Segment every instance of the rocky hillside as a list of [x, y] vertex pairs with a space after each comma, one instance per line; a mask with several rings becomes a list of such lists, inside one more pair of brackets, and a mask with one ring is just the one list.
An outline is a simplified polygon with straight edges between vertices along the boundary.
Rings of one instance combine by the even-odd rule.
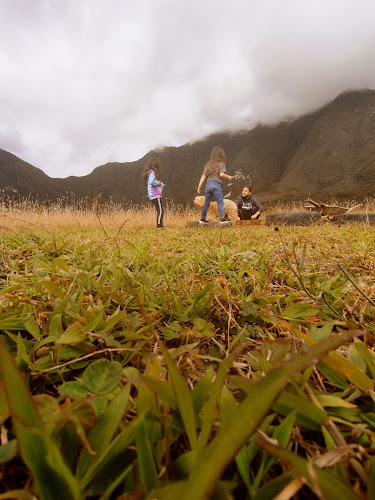
[[116, 202], [141, 203], [146, 199], [141, 177], [143, 167], [148, 156], [158, 156], [162, 162], [166, 198], [182, 204], [190, 203], [196, 193], [196, 189], [203, 167], [214, 145], [221, 145], [227, 154], [228, 173], [235, 175], [234, 183], [225, 184], [225, 194], [231, 198], [237, 197], [243, 183], [252, 182], [256, 196], [263, 202], [279, 200], [300, 200], [310, 196], [321, 201], [336, 199], [360, 198], [375, 195], [375, 91], [366, 90], [345, 93], [339, 96], [331, 103], [311, 114], [273, 126], [259, 126], [250, 131], [239, 133], [224, 132], [212, 135], [197, 142], [178, 147], [170, 147], [150, 152], [143, 158], [135, 162], [125, 163], [110, 163], [95, 168], [91, 174], [81, 177], [69, 177], [65, 179], [51, 179], [42, 172], [12, 155], [0, 149], [0, 183], [8, 194], [35, 195], [46, 195], [53, 199], [74, 192], [76, 197], [92, 196], [102, 192], [102, 199], [111, 199]]

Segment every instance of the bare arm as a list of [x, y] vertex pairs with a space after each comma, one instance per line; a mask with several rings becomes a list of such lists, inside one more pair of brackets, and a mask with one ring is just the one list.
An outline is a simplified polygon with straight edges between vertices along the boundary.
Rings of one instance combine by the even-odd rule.
[[203, 174], [201, 177], [197, 190], [198, 194], [200, 194], [201, 189], [204, 182], [205, 182], [206, 177], [207, 176]]
[[232, 176], [229, 175], [223, 172], [222, 172], [219, 174], [221, 178], [224, 178], [230, 181], [232, 180]]

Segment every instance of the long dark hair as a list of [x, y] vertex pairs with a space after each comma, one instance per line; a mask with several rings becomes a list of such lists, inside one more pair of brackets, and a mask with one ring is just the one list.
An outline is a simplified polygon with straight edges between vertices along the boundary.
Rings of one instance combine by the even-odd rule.
[[154, 157], [150, 157], [147, 162], [144, 168], [142, 175], [143, 181], [146, 186], [147, 184], [151, 169], [155, 172], [155, 176], [157, 180], [161, 180], [160, 174], [161, 166], [161, 162], [158, 158]]
[[210, 160], [206, 163], [207, 171], [206, 169], [207, 175], [214, 174], [218, 174], [219, 172], [220, 167], [220, 163], [226, 163], [226, 156], [224, 151], [221, 147], [215, 146], [212, 150], [210, 156]]

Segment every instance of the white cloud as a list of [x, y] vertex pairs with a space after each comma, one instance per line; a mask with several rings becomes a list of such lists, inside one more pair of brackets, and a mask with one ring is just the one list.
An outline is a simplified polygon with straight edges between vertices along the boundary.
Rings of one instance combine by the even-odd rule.
[[328, 102], [348, 88], [375, 88], [375, 72], [373, 62], [375, 54], [375, 3], [371, 0], [283, 0], [256, 1], [252, 0], [192, 0], [188, 2], [172, 0], [108, 0], [104, 2], [97, 0], [0, 0], [1, 15], [0, 22], [0, 146], [43, 170], [50, 176], [84, 175], [107, 161], [133, 161], [160, 145], [179, 145], [220, 129], [236, 129], [254, 126], [257, 122], [274, 123], [288, 116], [306, 113]]

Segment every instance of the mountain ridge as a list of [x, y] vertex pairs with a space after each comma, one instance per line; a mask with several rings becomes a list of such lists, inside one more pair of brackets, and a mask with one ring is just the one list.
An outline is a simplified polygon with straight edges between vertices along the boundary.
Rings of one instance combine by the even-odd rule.
[[151, 151], [142, 158], [132, 162], [112, 162], [96, 167], [91, 173], [81, 177], [51, 178], [38, 169], [0, 148], [0, 182], [4, 193], [8, 196], [16, 195], [48, 198], [54, 200], [64, 197], [69, 198], [73, 193], [76, 198], [92, 197], [100, 193], [103, 200], [111, 200], [117, 203], [139, 204], [146, 201], [146, 191], [141, 178], [141, 173], [148, 156], [158, 156], [162, 163], [162, 176], [165, 183], [165, 198], [175, 203], [185, 205], [190, 203], [196, 194], [196, 188], [204, 166], [214, 145], [220, 145], [226, 153], [228, 173], [235, 176], [233, 183], [224, 183], [224, 194], [231, 198], [237, 197], [243, 184], [251, 182], [255, 196], [262, 202], [289, 201], [303, 200], [309, 196], [322, 200], [350, 198], [362, 198], [375, 195], [375, 90], [367, 90], [345, 92], [328, 104], [313, 112], [272, 126], [259, 125], [251, 130], [238, 132], [221, 131], [180, 147], [167, 147]]

